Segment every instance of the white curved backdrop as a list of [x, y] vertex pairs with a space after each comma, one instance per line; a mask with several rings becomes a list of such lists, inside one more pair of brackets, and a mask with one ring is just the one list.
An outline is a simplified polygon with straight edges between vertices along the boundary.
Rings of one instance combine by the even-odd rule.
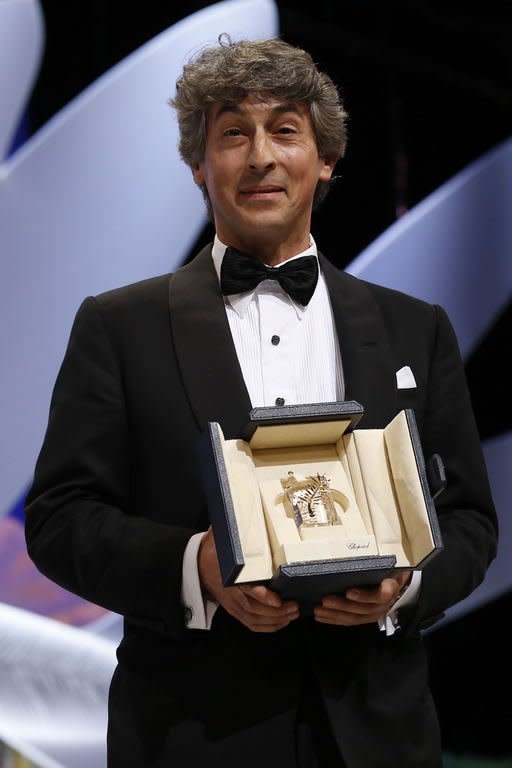
[[[0, 420], [3, 434], [0, 453], [0, 739], [44, 768], [102, 768], [106, 765], [105, 744], [107, 690], [115, 662], [115, 649], [120, 633], [120, 617], [83, 602], [39, 576], [25, 555], [21, 506], [46, 426], [51, 391], [77, 307], [86, 295], [175, 269], [184, 259], [205, 222], [204, 203], [177, 151], [178, 132], [174, 113], [167, 103], [174, 94], [175, 82], [187, 58], [226, 31], [234, 39], [272, 37], [278, 33], [278, 16], [273, 0], [226, 0], [188, 17], [144, 45], [85, 90], [0, 166], [0, 283], [4, 292], [0, 310]], [[40, 8], [35, 0], [1, 0], [0, 5], [0, 84], [3, 105], [0, 114], [0, 158], [5, 157], [37, 70], [44, 33]]]
[[[387, 230], [352, 262], [347, 271], [368, 280], [392, 287], [441, 305], [445, 308], [455, 328], [463, 357], [467, 358], [486, 334], [512, 297], [512, 140], [510, 139], [486, 154], [443, 185]], [[512, 433], [497, 436], [483, 445], [501, 530], [498, 554], [483, 584], [465, 600], [453, 607], [447, 614], [445, 621], [451, 620], [512, 589], [512, 570], [509, 553], [512, 542], [512, 522], [510, 514], [510, 499], [512, 495]], [[487, 373], [489, 377], [504, 375], [497, 365]], [[510, 351], [503, 349], [504, 362]], [[498, 407], [491, 402], [488, 407]]]
[[9, 439], [0, 443], [0, 510], [6, 512], [24, 490], [30, 477], [46, 423], [50, 392], [64, 351], [74, 313], [84, 296], [174, 269], [181, 262], [206, 221], [203, 200], [177, 150], [177, 121], [167, 102], [174, 93], [176, 79], [189, 56], [227, 31], [233, 39], [269, 37], [277, 33], [277, 12], [271, 0], [226, 0], [188, 17], [141, 47], [84, 91], [2, 165], [0, 187], [1, 283], [3, 295], [0, 311], [0, 392], [0, 422]]

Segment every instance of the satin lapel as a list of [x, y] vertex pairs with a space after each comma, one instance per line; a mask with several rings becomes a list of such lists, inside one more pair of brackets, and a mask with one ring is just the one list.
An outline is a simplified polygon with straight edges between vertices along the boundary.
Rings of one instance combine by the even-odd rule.
[[345, 382], [345, 399], [358, 401], [364, 408], [365, 414], [360, 423], [361, 428], [381, 428], [387, 424], [395, 414], [397, 405], [396, 392], [396, 379], [391, 358], [391, 349], [379, 308], [369, 289], [365, 283], [337, 269], [324, 257], [320, 255], [320, 261], [330, 296], [339, 343]]
[[176, 272], [170, 279], [169, 301], [172, 337], [186, 392], [200, 428], [204, 428], [209, 420], [219, 422], [227, 439], [236, 438], [248, 419], [251, 404], [233, 342], [211, 255], [211, 246], [207, 246], [188, 264]]

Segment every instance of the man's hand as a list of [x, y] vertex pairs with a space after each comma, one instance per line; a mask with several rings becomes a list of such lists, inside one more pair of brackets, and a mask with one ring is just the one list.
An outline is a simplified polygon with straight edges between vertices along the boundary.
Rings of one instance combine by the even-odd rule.
[[411, 581], [412, 571], [405, 571], [384, 580], [377, 586], [372, 588], [349, 588], [344, 596], [334, 595], [328, 595], [323, 598], [321, 604], [314, 608], [314, 618], [321, 623], [348, 626], [352, 626], [375, 622], [384, 617], [396, 601], [404, 587]]
[[204, 591], [231, 615], [251, 630], [257, 632], [274, 632], [283, 628], [299, 616], [299, 607], [295, 601], [284, 601], [273, 591], [261, 585], [255, 586], [245, 585], [226, 587], [222, 584], [220, 569], [213, 534], [210, 527], [201, 542], [198, 553], [198, 569], [200, 581]]

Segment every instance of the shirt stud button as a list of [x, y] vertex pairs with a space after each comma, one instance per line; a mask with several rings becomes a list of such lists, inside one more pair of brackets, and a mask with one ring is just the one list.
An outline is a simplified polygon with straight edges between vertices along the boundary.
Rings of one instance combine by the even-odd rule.
[[282, 397], [277, 397], [275, 401], [275, 405], [278, 406], [283, 406], [285, 403], [285, 399]]
[[280, 342], [280, 337], [277, 335], [273, 335], [271, 338], [271, 343], [275, 346], [277, 346]]

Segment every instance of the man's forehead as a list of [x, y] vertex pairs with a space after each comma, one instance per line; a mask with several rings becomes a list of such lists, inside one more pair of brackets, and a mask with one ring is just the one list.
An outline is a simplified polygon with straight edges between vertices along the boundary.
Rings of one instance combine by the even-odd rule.
[[243, 115], [251, 113], [254, 110], [262, 110], [274, 114], [279, 114], [291, 112], [302, 115], [308, 112], [308, 106], [303, 102], [291, 99], [281, 97], [268, 93], [263, 94], [248, 94], [241, 99], [237, 100], [216, 101], [211, 104], [208, 110], [208, 116], [216, 120], [226, 114]]

